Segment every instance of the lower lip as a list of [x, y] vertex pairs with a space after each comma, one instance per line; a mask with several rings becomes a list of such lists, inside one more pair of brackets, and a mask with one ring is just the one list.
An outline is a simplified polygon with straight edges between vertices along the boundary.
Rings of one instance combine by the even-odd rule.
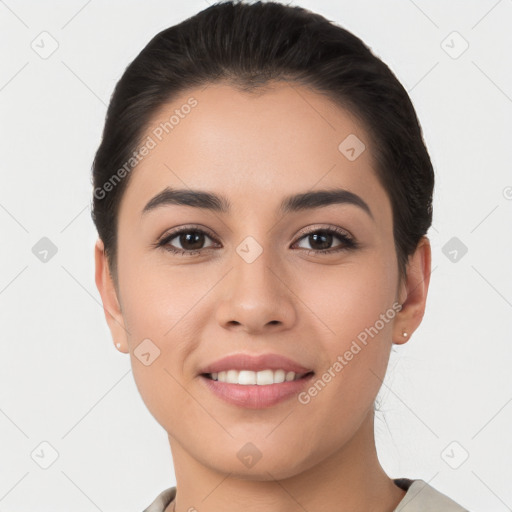
[[297, 380], [267, 385], [245, 385], [220, 382], [201, 375], [199, 377], [212, 392], [222, 399], [231, 404], [246, 408], [255, 409], [259, 409], [269, 407], [277, 404], [297, 394], [307, 385], [315, 374], [309, 374], [306, 376]]

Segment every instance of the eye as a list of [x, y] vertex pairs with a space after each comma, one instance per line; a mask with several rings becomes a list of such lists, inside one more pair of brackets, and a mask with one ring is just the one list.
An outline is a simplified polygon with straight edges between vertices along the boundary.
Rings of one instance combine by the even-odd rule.
[[[358, 243], [342, 229], [338, 228], [322, 228], [311, 231], [299, 239], [299, 241], [304, 240], [313, 245], [313, 248], [307, 251], [309, 255], [311, 253], [321, 254], [334, 253], [345, 250], [354, 249], [358, 247]], [[329, 247], [335, 238], [341, 240], [341, 244], [332, 248]]]
[[[170, 252], [182, 255], [187, 255], [187, 256], [196, 254], [204, 249], [203, 245], [206, 238], [214, 239], [203, 230], [198, 228], [186, 227], [174, 231], [170, 233], [157, 243], [157, 246], [162, 247]], [[182, 247], [176, 247], [170, 243], [173, 239], [177, 239], [177, 243]]]
[[[219, 242], [211, 235], [204, 230], [196, 227], [184, 227], [175, 230], [168, 234], [160, 241], [155, 244], [157, 247], [161, 247], [170, 252], [184, 256], [188, 256], [195, 255], [206, 249], [211, 249], [213, 245], [204, 247], [205, 239], [209, 239], [218, 244]], [[313, 249], [307, 250], [307, 254], [330, 254], [338, 252], [357, 248], [360, 245], [346, 232], [339, 228], [323, 228], [321, 229], [312, 230], [300, 238], [299, 242], [304, 240], [313, 245]], [[330, 247], [335, 238], [342, 242], [336, 246]], [[174, 239], [181, 247], [177, 247], [171, 243]]]

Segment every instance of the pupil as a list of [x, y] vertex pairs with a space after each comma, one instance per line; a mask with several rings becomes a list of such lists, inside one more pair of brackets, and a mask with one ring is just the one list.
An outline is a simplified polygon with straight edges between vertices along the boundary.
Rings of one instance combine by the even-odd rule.
[[[191, 232], [184, 234], [180, 235], [180, 243], [183, 248], [192, 250], [196, 249], [200, 249], [203, 242], [204, 234], [197, 232]], [[193, 239], [196, 238], [196, 242], [194, 244]]]
[[314, 240], [315, 244], [316, 243], [320, 237], [321, 237], [328, 240], [324, 241], [321, 245], [321, 247], [316, 247], [316, 249], [313, 242], [312, 244], [310, 239], [310, 242], [311, 246], [317, 250], [327, 249], [329, 248], [332, 241], [332, 239], [333, 235], [329, 233], [325, 233], [321, 234], [313, 234], [309, 236]]

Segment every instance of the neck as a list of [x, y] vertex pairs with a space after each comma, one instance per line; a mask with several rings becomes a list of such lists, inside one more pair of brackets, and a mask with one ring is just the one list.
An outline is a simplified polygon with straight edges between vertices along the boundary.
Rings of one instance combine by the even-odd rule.
[[392, 512], [405, 495], [405, 491], [396, 486], [383, 470], [377, 456], [374, 437], [374, 414], [372, 409], [352, 438], [339, 449], [313, 466], [288, 478], [279, 480], [271, 478], [272, 471], [265, 472], [259, 480], [232, 473], [224, 474], [202, 464], [189, 455], [176, 440], [169, 436], [176, 477], [177, 498], [167, 507], [165, 512], [195, 510], [210, 512], [221, 510], [225, 512], [265, 510], [269, 512], [296, 512], [300, 510], [359, 512], [370, 510], [381, 512]]

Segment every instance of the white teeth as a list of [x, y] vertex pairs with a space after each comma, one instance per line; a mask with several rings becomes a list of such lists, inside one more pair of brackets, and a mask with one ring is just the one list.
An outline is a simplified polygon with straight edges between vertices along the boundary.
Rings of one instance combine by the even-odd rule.
[[296, 380], [302, 377], [305, 374], [297, 374], [291, 371], [285, 373], [285, 370], [279, 369], [274, 371], [270, 369], [256, 372], [254, 371], [242, 370], [240, 371], [233, 369], [225, 371], [217, 372], [211, 374], [211, 379], [226, 383], [248, 385], [266, 385]]
[[291, 371], [287, 373], [285, 379], [287, 381], [291, 381], [295, 379], [295, 373]]

